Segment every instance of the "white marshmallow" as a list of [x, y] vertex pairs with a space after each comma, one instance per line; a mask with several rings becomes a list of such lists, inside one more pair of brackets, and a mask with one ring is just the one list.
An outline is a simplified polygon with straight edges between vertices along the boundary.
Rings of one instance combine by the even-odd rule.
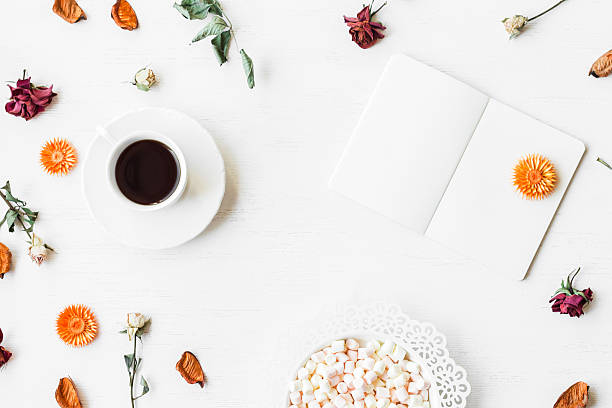
[[353, 372], [353, 376], [357, 378], [361, 378], [364, 377], [365, 373], [365, 370], [361, 367], [356, 367]]
[[402, 373], [392, 380], [394, 387], [397, 388], [403, 387], [407, 384], [408, 380], [408, 376], [406, 373]]
[[421, 395], [411, 395], [408, 402], [409, 407], [422, 407], [423, 401], [423, 399]]
[[344, 372], [344, 363], [339, 362], [335, 362], [333, 366], [337, 373], [340, 374]]
[[353, 339], [347, 339], [346, 341], [346, 345], [349, 350], [357, 350], [359, 347], [359, 343], [357, 340]]
[[377, 377], [376, 373], [372, 371], [367, 371], [369, 372], [366, 372], [363, 378], [367, 384], [372, 384], [377, 378]]
[[411, 374], [411, 376], [410, 376], [413, 382], [416, 383], [418, 388], [422, 390], [423, 389], [425, 389], [425, 383], [424, 378], [417, 374]]
[[312, 392], [308, 392], [310, 393], [303, 393], [302, 396], [302, 401], [306, 403], [307, 403], [314, 400], [314, 393]]
[[311, 360], [315, 362], [316, 363], [321, 363], [323, 362], [325, 358], [325, 353], [322, 351], [320, 351], [315, 353], [311, 356]]
[[376, 406], [376, 402], [377, 402], [374, 396], [370, 395], [369, 395], [364, 398], [364, 402], [367, 408], [375, 408]]
[[319, 402], [323, 402], [327, 400], [327, 394], [324, 390], [320, 389], [318, 389], [314, 391], [314, 396], [316, 401]]
[[407, 402], [409, 398], [409, 394], [405, 387], [401, 387], [396, 389], [396, 395], [399, 401], [403, 403], [405, 403]]
[[376, 404], [376, 408], [388, 408], [388, 407], [390, 403], [389, 399], [379, 399]]
[[344, 373], [353, 373], [355, 369], [355, 362], [350, 360], [344, 363]]
[[332, 354], [333, 354], [331, 350], [331, 347], [327, 347], [322, 350], [325, 354], [325, 355]]
[[365, 408], [365, 404], [363, 400], [356, 400], [354, 403], [354, 408]]
[[367, 348], [359, 348], [358, 351], [358, 358], [360, 359], [364, 359], [372, 356], [373, 354], [373, 350], [369, 348], [365, 347]]
[[324, 362], [328, 365], [332, 365], [337, 362], [336, 358], [336, 355], [334, 354], [329, 354], [325, 357]]
[[415, 382], [410, 382], [408, 386], [408, 392], [411, 394], [418, 394], [423, 388], [418, 386], [420, 385]]
[[399, 363], [402, 369], [402, 370], [407, 371], [411, 373], [419, 373], [420, 371], [420, 367], [418, 364], [408, 360], [401, 360]]
[[394, 343], [391, 341], [385, 341], [381, 347], [380, 346], [379, 355], [380, 353], [383, 357], [392, 353], [395, 347], [395, 343]]
[[373, 370], [374, 366], [376, 361], [372, 358], [368, 357], [360, 361], [363, 361], [362, 366], [364, 369], [369, 370]]
[[389, 408], [397, 408], [397, 405], [395, 403], [391, 402], [388, 407]]
[[309, 372], [307, 368], [303, 367], [302, 366], [299, 370], [298, 368], [297, 377], [298, 379], [302, 380], [307, 379], [310, 373]]
[[314, 361], [310, 360], [306, 363], [305, 367], [308, 371], [310, 375], [311, 374], [315, 371], [317, 365]]
[[302, 390], [301, 389], [301, 381], [297, 380], [296, 380], [289, 383], [289, 389], [291, 393]]
[[321, 376], [317, 374], [313, 374], [315, 375], [311, 376], [310, 381], [315, 388], [317, 388], [322, 380], [323, 380]]
[[334, 397], [333, 401], [332, 401], [335, 407], [338, 408], [342, 408], [346, 406], [347, 405], [347, 401], [340, 395], [336, 395], [338, 396]]
[[314, 388], [314, 387], [310, 381], [308, 380], [302, 380], [302, 392], [305, 393], [309, 393], [313, 392]]
[[334, 341], [331, 345], [331, 349], [332, 353], [344, 352], [345, 350], [345, 341], [343, 340], [336, 340], [338, 341]]
[[331, 385], [329, 381], [324, 379], [322, 379], [319, 383], [319, 389], [326, 393], [327, 394], [329, 394], [331, 390]]
[[310, 408], [321, 408], [320, 403], [315, 400], [311, 400], [313, 401], [308, 402], [307, 407]]
[[354, 377], [352, 383], [355, 388], [355, 389], [363, 391], [365, 387], [365, 381], [360, 377]]
[[326, 402], [323, 406], [322, 408], [334, 408], [334, 405], [330, 402]]
[[429, 401], [425, 401], [424, 403], [423, 401], [423, 408], [431, 408], [430, 402]]
[[376, 393], [376, 398], [379, 399], [390, 399], [390, 393], [388, 388], [382, 387], [378, 386], [380, 387], [376, 387], [375, 391]]
[[334, 376], [329, 379], [331, 387], [336, 387], [341, 381], [339, 376]]
[[400, 346], [396, 346], [395, 349], [391, 355], [392, 356], [390, 356], [393, 361], [398, 362], [404, 359], [406, 355], [406, 351], [402, 348]]
[[355, 401], [363, 400], [365, 397], [365, 395], [363, 391], [358, 389], [354, 389], [356, 390], [352, 390], [351, 393], [352, 396]]
[[370, 348], [375, 351], [377, 351], [380, 349], [381, 345], [377, 340], [371, 340], [367, 342], [366, 347]]
[[349, 350], [347, 353], [348, 356], [350, 360], [354, 361], [354, 362], [358, 360], [358, 352], [355, 350]]
[[289, 397], [292, 404], [299, 404], [302, 400], [301, 392], [297, 391], [295, 392], [290, 393]]
[[422, 390], [420, 393], [420, 394], [423, 398], [424, 401], [427, 401], [429, 398], [429, 394], [428, 390]]
[[343, 377], [343, 381], [348, 385], [351, 386], [354, 380], [354, 376], [351, 374], [345, 374]]
[[338, 383], [338, 384], [336, 387], [337, 391], [341, 394], [344, 394], [348, 392], [348, 385], [344, 382], [342, 381]]
[[349, 358], [347, 354], [343, 353], [336, 353], [336, 360], [339, 362], [344, 363], [349, 360]]
[[389, 356], [384, 356], [382, 360], [384, 361], [387, 368], [388, 368], [394, 365], [394, 363]]
[[384, 372], [386, 368], [384, 361], [380, 360], [378, 362], [377, 360], [373, 367], [373, 371], [377, 373], [378, 375], [382, 375]]
[[392, 366], [388, 368], [387, 375], [388, 373], [389, 378], [393, 379], [400, 375], [402, 372], [401, 367], [400, 369], [399, 365], [392, 365]]

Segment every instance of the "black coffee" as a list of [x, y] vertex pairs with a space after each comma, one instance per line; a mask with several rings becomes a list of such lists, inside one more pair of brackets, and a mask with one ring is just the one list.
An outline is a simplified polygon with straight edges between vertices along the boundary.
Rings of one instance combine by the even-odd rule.
[[120, 190], [127, 198], [136, 203], [146, 205], [156, 204], [165, 200], [175, 191], [180, 177], [180, 170], [177, 158], [170, 148], [163, 143], [153, 140], [142, 140], [133, 143], [126, 147], [120, 155], [115, 166], [115, 176], [117, 185]]

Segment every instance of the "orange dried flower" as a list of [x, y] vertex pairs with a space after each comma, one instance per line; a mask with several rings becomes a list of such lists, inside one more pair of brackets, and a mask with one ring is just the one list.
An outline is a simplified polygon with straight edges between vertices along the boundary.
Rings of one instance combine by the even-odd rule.
[[4, 279], [4, 274], [8, 272], [10, 268], [11, 264], [12, 255], [8, 247], [1, 243], [0, 244], [0, 279]]
[[54, 139], [47, 142], [42, 148], [40, 154], [40, 161], [42, 166], [47, 173], [53, 175], [65, 175], [74, 168], [77, 162], [77, 154], [75, 149], [69, 142], [64, 139]]
[[531, 154], [520, 160], [514, 169], [514, 174], [513, 183], [519, 192], [523, 194], [524, 198], [531, 200], [536, 199], [541, 199], [547, 196], [554, 190], [557, 181], [557, 177], [555, 169], [552, 163], [546, 158], [538, 154]]
[[67, 344], [76, 347], [82, 347], [92, 342], [97, 335], [98, 327], [95, 316], [89, 307], [82, 305], [70, 305], [63, 310], [58, 316], [57, 321], [57, 333], [62, 340]]

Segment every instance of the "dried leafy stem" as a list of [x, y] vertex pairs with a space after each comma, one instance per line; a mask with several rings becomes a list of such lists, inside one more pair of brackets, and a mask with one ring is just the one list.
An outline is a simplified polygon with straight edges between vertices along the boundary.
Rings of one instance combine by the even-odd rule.
[[[134, 385], [137, 371], [142, 361], [142, 358], [137, 356], [137, 340], [142, 341], [142, 336], [148, 325], [148, 324], [138, 329], [133, 337], [133, 353], [124, 355], [124, 360], [129, 374], [130, 394], [132, 408], [135, 408], [135, 401], [149, 392], [150, 388], [145, 378], [141, 374], [140, 380], [140, 384], [142, 387], [142, 391], [140, 395], [134, 396]], [[127, 330], [123, 330], [119, 333], [127, 333]]]
[[33, 231], [34, 224], [38, 216], [38, 212], [33, 211], [26, 207], [26, 202], [23, 201], [13, 196], [11, 190], [10, 183], [8, 180], [4, 186], [0, 188], [0, 195], [9, 208], [6, 212], [2, 220], [0, 220], [0, 227], [6, 222], [9, 232], [14, 232], [15, 225], [18, 224], [31, 240]]
[[229, 46], [232, 39], [239, 50], [243, 67], [247, 80], [248, 87], [252, 89], [255, 85], [253, 62], [244, 49], [239, 48], [232, 22], [224, 11], [222, 6], [218, 0], [182, 0], [181, 3], [175, 3], [174, 8], [178, 10], [184, 17], [190, 20], [203, 20], [212, 15], [208, 22], [196, 35], [191, 42], [192, 44], [210, 36], [213, 37], [211, 41], [215, 55], [220, 65], [224, 64], [228, 58]]

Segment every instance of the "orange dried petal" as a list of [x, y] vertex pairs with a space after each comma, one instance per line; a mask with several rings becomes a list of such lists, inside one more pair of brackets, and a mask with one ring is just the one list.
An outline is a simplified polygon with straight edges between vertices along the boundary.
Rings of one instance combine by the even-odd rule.
[[11, 265], [12, 255], [8, 247], [1, 243], [0, 244], [0, 279], [4, 278], [4, 274], [8, 272], [10, 268]]
[[86, 16], [84, 12], [80, 7], [75, 0], [55, 0], [53, 7], [53, 11], [58, 15], [68, 22], [72, 24], [77, 22], [82, 19], [86, 20]]
[[586, 383], [582, 382], [577, 382], [566, 390], [559, 398], [555, 403], [553, 408], [583, 408], [587, 406], [588, 400], [588, 391], [589, 387]]
[[593, 76], [597, 78], [602, 77], [607, 77], [612, 71], [612, 50], [610, 50], [596, 60], [589, 71], [589, 75]]
[[189, 384], [193, 384], [198, 383], [202, 388], [204, 385], [205, 377], [201, 366], [197, 358], [191, 352], [185, 351], [176, 365], [176, 369]]
[[120, 28], [128, 30], [132, 30], [138, 28], [138, 19], [135, 12], [127, 0], [118, 0], [113, 6], [111, 12], [111, 16], [115, 22]]
[[60, 379], [59, 384], [57, 388], [55, 393], [55, 397], [57, 402], [61, 408], [82, 408], [78, 395], [76, 388], [74, 384], [70, 378], [65, 377]]

